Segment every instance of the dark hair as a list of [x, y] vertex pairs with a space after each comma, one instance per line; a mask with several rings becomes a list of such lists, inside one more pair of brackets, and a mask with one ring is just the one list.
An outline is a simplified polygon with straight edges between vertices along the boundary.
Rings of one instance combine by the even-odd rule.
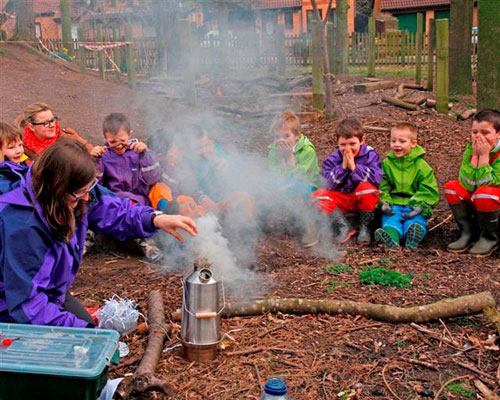
[[337, 139], [344, 138], [348, 139], [354, 137], [358, 138], [361, 142], [364, 136], [363, 129], [361, 122], [357, 118], [353, 117], [349, 117], [342, 120], [338, 125], [336, 131], [336, 135]]
[[500, 131], [500, 111], [499, 111], [495, 109], [484, 109], [475, 114], [474, 118], [473, 116], [473, 121], [477, 122], [481, 122], [486, 121], [492, 124], [496, 132]]
[[45, 150], [41, 154], [34, 164], [32, 172], [32, 188], [49, 226], [54, 235], [59, 239], [68, 242], [74, 234], [76, 228], [75, 215], [82, 215], [86, 210], [86, 202], [81, 199], [76, 210], [71, 209], [67, 202], [67, 194], [77, 191], [95, 179], [97, 172], [94, 159], [83, 145], [71, 138], [61, 138]]
[[130, 123], [126, 115], [122, 113], [112, 113], [105, 117], [102, 127], [104, 136], [109, 133], [115, 135], [121, 130], [119, 129], [123, 129], [130, 134], [131, 128]]
[[165, 129], [157, 129], [148, 139], [147, 144], [148, 148], [152, 150], [158, 154], [165, 154], [170, 148], [172, 144], [173, 140], [173, 136], [170, 132]]
[[0, 147], [1, 147], [5, 144], [9, 144], [16, 141], [18, 139], [22, 141], [23, 139], [22, 134], [13, 126], [7, 123], [1, 122], [0, 123]]
[[417, 127], [413, 124], [408, 122], [401, 122], [392, 127], [391, 132], [395, 130], [404, 130], [408, 131], [412, 140], [417, 140], [418, 136], [418, 131]]

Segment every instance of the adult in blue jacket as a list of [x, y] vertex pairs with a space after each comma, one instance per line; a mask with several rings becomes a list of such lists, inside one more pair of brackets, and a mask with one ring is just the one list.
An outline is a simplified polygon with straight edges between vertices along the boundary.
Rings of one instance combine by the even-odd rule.
[[130, 201], [116, 196], [111, 192], [96, 184], [97, 171], [94, 161], [84, 146], [72, 139], [61, 139], [45, 150], [16, 188], [0, 196], [0, 321], [44, 325], [83, 327], [93, 327], [92, 320], [81, 304], [69, 295], [68, 291], [80, 266], [87, 227], [95, 232], [113, 236], [120, 240], [151, 236], [159, 229], [171, 234], [179, 240], [184, 240], [177, 229], [182, 229], [194, 236], [197, 231], [194, 221], [187, 217], [159, 214], [149, 207], [138, 205], [132, 206]]

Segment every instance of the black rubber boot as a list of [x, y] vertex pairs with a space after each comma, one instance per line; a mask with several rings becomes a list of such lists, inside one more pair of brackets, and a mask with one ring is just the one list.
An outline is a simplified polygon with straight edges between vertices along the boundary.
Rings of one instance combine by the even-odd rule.
[[374, 216], [374, 212], [370, 212], [361, 211], [359, 214], [359, 231], [357, 239], [357, 243], [360, 245], [369, 245], [371, 242], [371, 234], [370, 227]]
[[334, 234], [334, 239], [336, 243], [342, 244], [347, 243], [349, 240], [356, 232], [352, 227], [348, 220], [345, 217], [341, 210], [337, 208], [329, 215], [331, 223], [332, 221], [332, 226]]
[[469, 253], [477, 256], [484, 257], [491, 255], [498, 247], [498, 235], [497, 231], [498, 227], [498, 221], [500, 210], [490, 212], [477, 212], [480, 232], [480, 238], [469, 251]]
[[455, 241], [451, 243], [447, 246], [447, 250], [451, 252], [458, 253], [462, 253], [468, 250], [471, 245], [473, 241], [473, 226], [470, 211], [467, 206], [465, 202], [461, 202], [456, 204], [450, 204], [450, 207], [456, 222], [461, 230], [461, 234], [459, 238]]

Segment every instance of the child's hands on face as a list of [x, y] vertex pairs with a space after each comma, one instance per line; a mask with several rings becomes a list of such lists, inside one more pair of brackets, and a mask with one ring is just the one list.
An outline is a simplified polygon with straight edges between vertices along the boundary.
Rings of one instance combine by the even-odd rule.
[[96, 158], [100, 158], [106, 151], [107, 153], [107, 148], [104, 146], [94, 146], [90, 152], [91, 155]]
[[484, 137], [480, 134], [473, 136], [472, 140], [473, 154], [477, 155], [478, 156], [485, 156], [489, 155], [490, 151], [491, 151], [492, 147]]
[[148, 148], [146, 144], [142, 142], [134, 142], [129, 146], [130, 148], [131, 149], [137, 153], [140, 154], [148, 150]]
[[343, 168], [346, 169], [350, 169], [352, 172], [355, 168], [355, 166], [354, 155], [351, 148], [348, 147], [344, 150], [343, 155]]

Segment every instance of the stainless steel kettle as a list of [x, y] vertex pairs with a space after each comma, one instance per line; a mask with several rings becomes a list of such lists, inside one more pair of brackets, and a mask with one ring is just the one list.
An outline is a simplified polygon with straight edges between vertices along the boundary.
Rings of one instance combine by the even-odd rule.
[[195, 266], [194, 270], [187, 276], [183, 280], [183, 301], [181, 327], [181, 338], [182, 342], [189, 345], [204, 346], [210, 346], [217, 345], [221, 339], [220, 324], [220, 315], [225, 306], [224, 290], [223, 284], [215, 279], [211, 270], [207, 268], [199, 269]]

